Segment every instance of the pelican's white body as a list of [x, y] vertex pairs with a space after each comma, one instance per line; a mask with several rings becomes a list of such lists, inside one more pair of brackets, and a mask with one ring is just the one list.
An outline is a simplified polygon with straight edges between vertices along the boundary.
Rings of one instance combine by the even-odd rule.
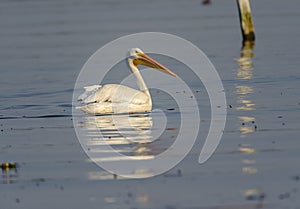
[[84, 87], [85, 91], [82, 95], [79, 96], [78, 100], [82, 101], [83, 105], [78, 108], [88, 113], [95, 114], [106, 114], [123, 113], [127, 113], [150, 112], [152, 109], [152, 102], [150, 94], [148, 89], [137, 67], [138, 64], [142, 64], [162, 71], [176, 77], [177, 75], [151, 58], [144, 54], [141, 50], [137, 48], [133, 48], [130, 52], [130, 57], [128, 58], [128, 62], [132, 72], [136, 78], [136, 80], [140, 90], [136, 90], [123, 85], [115, 84], [108, 84], [103, 86], [97, 85], [90, 86]]
[[92, 114], [101, 114], [124, 113], [128, 113], [147, 112], [151, 111], [152, 107], [152, 103], [150, 95], [142, 91], [139, 91], [123, 85], [115, 84], [108, 84], [101, 87], [100, 85], [96, 85], [85, 87], [85, 91], [78, 99], [83, 101], [84, 105], [78, 108], [86, 112]]

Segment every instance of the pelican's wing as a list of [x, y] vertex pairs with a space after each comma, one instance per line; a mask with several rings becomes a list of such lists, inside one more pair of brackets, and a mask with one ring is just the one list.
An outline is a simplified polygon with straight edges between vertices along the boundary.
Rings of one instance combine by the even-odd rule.
[[148, 95], [141, 91], [136, 90], [126, 86], [115, 84], [107, 84], [100, 88], [95, 91], [83, 100], [84, 104], [95, 103], [107, 102], [114, 103], [122, 103], [139, 104], [143, 104], [148, 103], [149, 99]]
[[102, 86], [100, 85], [91, 85], [93, 86], [88, 86], [84, 87], [85, 92], [78, 97], [78, 101], [84, 101], [85, 99], [93, 94], [99, 90]]

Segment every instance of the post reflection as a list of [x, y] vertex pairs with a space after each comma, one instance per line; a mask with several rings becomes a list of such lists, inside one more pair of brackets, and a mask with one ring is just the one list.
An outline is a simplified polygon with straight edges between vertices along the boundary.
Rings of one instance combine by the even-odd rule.
[[235, 88], [235, 92], [237, 96], [237, 105], [236, 110], [243, 114], [239, 116], [239, 120], [241, 125], [239, 129], [242, 137], [245, 137], [245, 134], [251, 133], [255, 131], [255, 118], [249, 115], [249, 111], [255, 110], [255, 104], [252, 100], [250, 95], [254, 93], [254, 88], [247, 84], [249, 80], [253, 79], [253, 64], [252, 59], [254, 55], [253, 51], [254, 47], [254, 42], [248, 41], [247, 42], [243, 42], [243, 46], [241, 50], [240, 58], [236, 59], [236, 60], [239, 65], [239, 67], [236, 73], [236, 79], [240, 81]]
[[[252, 113], [256, 108], [256, 105], [251, 96], [255, 91], [254, 87], [250, 85], [251, 81], [253, 78], [253, 71], [254, 67], [252, 59], [254, 55], [253, 48], [254, 50], [254, 42], [248, 41], [249, 42], [244, 42], [241, 51], [240, 57], [236, 60], [239, 66], [238, 70], [236, 72], [236, 79], [239, 81], [235, 88], [235, 93], [237, 96], [237, 105], [236, 110], [240, 113], [238, 117], [239, 123], [239, 129], [243, 142], [239, 148], [239, 152], [243, 154], [244, 156], [242, 160], [242, 173], [246, 175], [254, 175], [258, 173], [258, 170], [256, 166], [256, 161], [254, 158], [256, 150], [248, 140], [249, 134], [255, 132], [257, 128], [255, 118]], [[263, 196], [261, 191], [255, 188], [245, 188], [243, 194], [247, 200], [259, 200], [258, 209], [262, 204]]]
[[[255, 110], [255, 104], [251, 97], [255, 90], [254, 90], [253, 86], [249, 85], [251, 79], [253, 79], [253, 63], [252, 59], [254, 55], [253, 51], [254, 47], [254, 42], [247, 41], [249, 42], [244, 42], [241, 50], [240, 57], [236, 60], [239, 66], [239, 67], [236, 73], [236, 79], [239, 81], [235, 88], [235, 92], [237, 96], [237, 101], [236, 99], [237, 105], [236, 110], [240, 113], [238, 117], [240, 126], [239, 125], [239, 130], [242, 138], [247, 138], [248, 134], [255, 132], [255, 117], [251, 116], [251, 111]], [[243, 164], [242, 171], [245, 174], [254, 174], [258, 172], [257, 168], [255, 166], [255, 160], [252, 159], [252, 155], [256, 153], [256, 150], [248, 143], [242, 143], [240, 149], [239, 147], [239, 152], [244, 153], [245, 157], [242, 161]]]

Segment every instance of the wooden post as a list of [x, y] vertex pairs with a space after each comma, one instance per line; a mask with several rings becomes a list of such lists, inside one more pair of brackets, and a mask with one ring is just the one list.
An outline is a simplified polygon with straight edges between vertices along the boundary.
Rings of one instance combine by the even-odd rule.
[[248, 41], [254, 41], [255, 39], [254, 26], [252, 21], [252, 17], [250, 5], [249, 0], [237, 0], [238, 7], [240, 20], [240, 25], [243, 38], [243, 42]]

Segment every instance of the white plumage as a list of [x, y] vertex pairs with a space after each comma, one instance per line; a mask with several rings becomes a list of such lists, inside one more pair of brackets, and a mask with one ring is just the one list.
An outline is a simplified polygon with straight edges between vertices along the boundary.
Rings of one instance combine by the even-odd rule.
[[146, 55], [138, 48], [133, 48], [130, 52], [130, 56], [128, 59], [129, 65], [136, 78], [140, 91], [123, 85], [117, 84], [108, 84], [103, 86], [99, 85], [95, 85], [84, 87], [85, 91], [83, 94], [78, 97], [78, 100], [82, 102], [82, 106], [78, 107], [80, 109], [85, 112], [92, 114], [103, 114], [126, 113], [149, 112], [152, 108], [152, 103], [151, 96], [147, 87], [137, 67], [139, 64], [163, 71], [173, 76], [178, 76], [172, 72], [168, 69]]

